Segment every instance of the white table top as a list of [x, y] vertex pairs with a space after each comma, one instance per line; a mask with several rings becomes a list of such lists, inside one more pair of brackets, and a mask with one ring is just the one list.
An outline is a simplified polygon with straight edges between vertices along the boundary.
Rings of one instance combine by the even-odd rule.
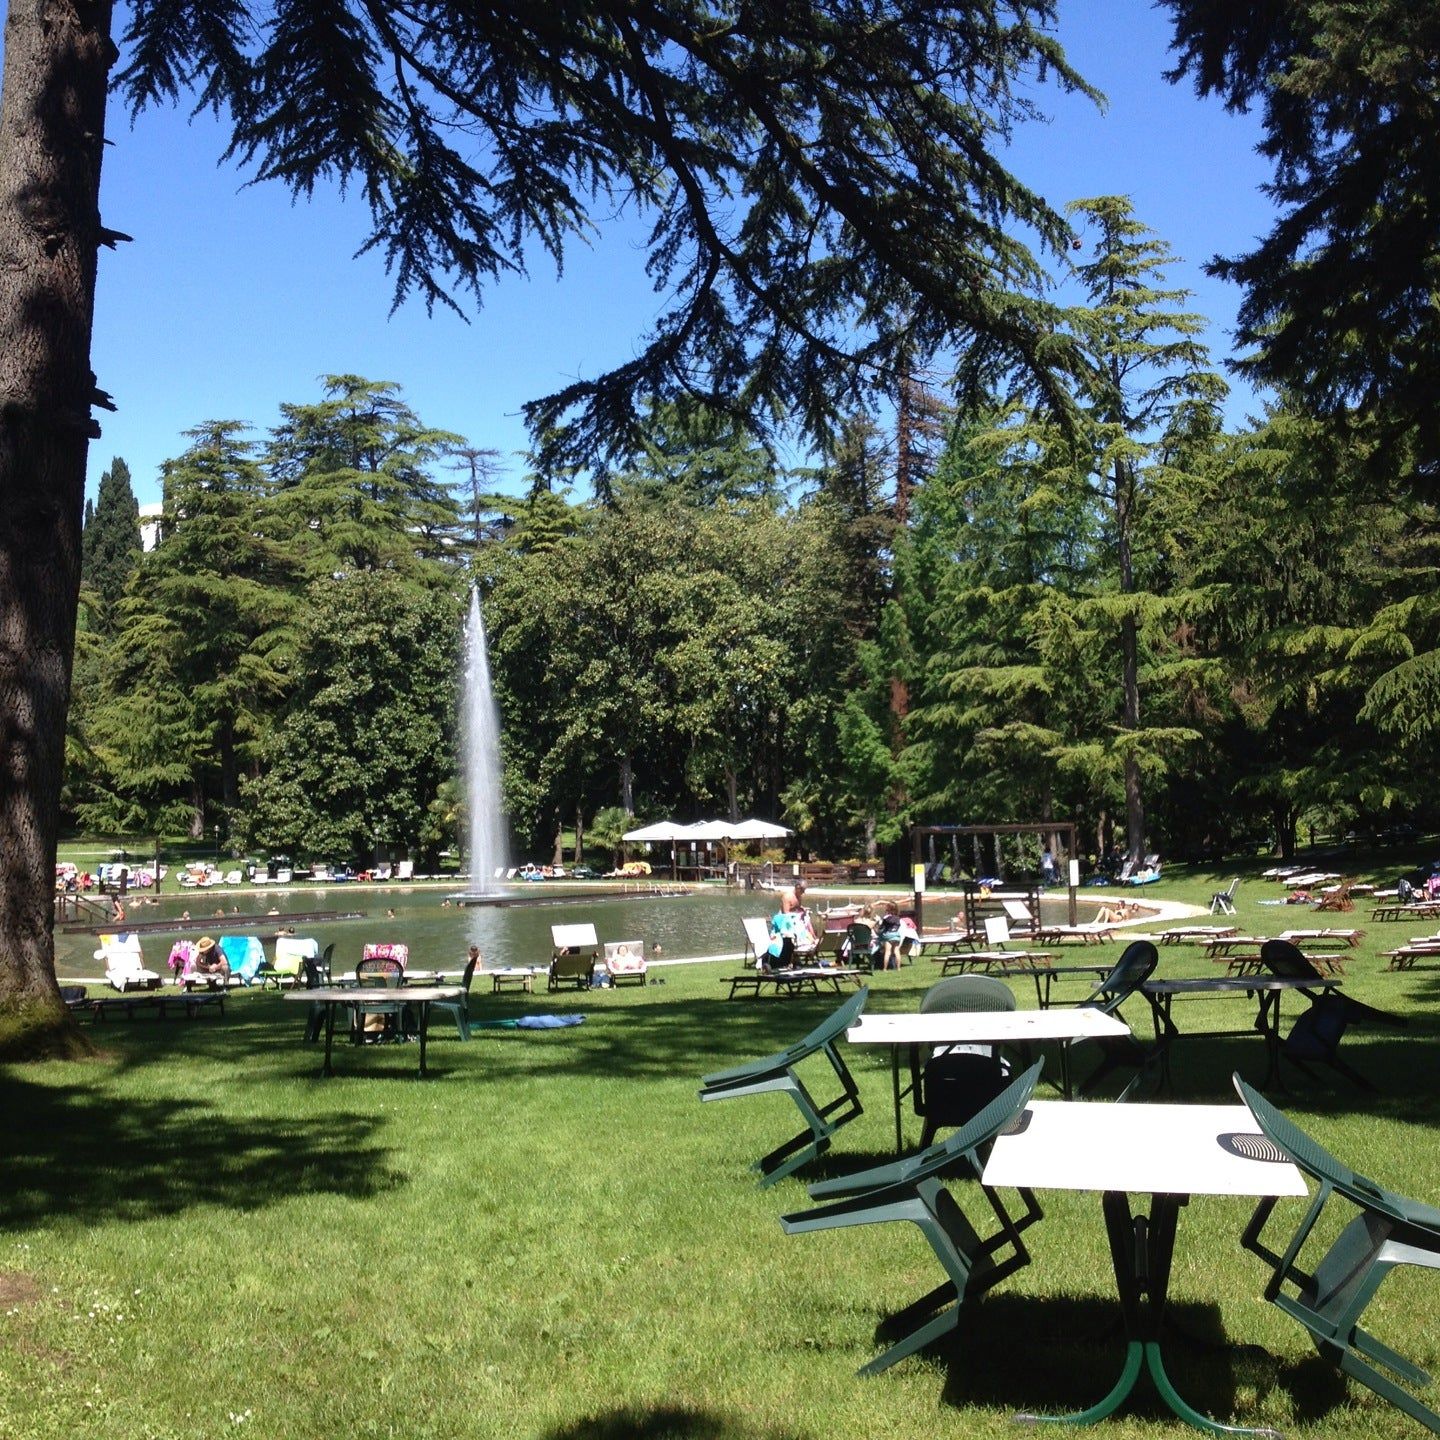
[[1131, 1033], [1123, 1020], [1090, 1007], [1041, 1010], [866, 1014], [846, 1032], [847, 1039], [856, 1044], [929, 1045], [1017, 1042], [1122, 1036]]
[[1029, 1119], [1022, 1133], [997, 1138], [983, 1176], [985, 1185], [1156, 1194], [1267, 1196], [1303, 1196], [1308, 1192], [1298, 1169], [1291, 1163], [1246, 1158], [1222, 1147], [1219, 1137], [1230, 1134], [1260, 1136], [1259, 1128], [1247, 1106], [1033, 1101], [1027, 1107]]

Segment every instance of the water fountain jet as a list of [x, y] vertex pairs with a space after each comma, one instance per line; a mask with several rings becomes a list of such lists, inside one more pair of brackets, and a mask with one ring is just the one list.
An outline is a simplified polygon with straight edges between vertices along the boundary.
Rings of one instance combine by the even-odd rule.
[[469, 844], [470, 888], [462, 900], [498, 895], [507, 858], [507, 827], [502, 805], [499, 714], [492, 688], [485, 630], [478, 589], [472, 586], [465, 632], [464, 679], [462, 702], [463, 777], [469, 816]]

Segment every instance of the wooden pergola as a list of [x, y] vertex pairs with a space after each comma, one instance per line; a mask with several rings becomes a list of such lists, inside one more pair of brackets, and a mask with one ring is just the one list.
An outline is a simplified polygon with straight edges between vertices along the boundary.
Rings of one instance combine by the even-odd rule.
[[917, 929], [923, 930], [923, 898], [925, 893], [923, 847], [924, 840], [935, 837], [1026, 835], [1033, 834], [1058, 837], [1062, 840], [1068, 892], [1068, 924], [1077, 924], [1078, 854], [1076, 848], [1076, 825], [1071, 822], [1042, 821], [1033, 822], [1000, 823], [984, 825], [920, 825], [912, 828], [912, 874], [914, 882], [914, 910]]

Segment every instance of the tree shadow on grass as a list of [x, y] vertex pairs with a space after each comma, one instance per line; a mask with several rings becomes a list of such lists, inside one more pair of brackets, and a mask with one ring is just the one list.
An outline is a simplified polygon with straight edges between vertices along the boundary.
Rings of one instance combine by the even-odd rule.
[[0, 1077], [0, 1096], [10, 1129], [0, 1197], [0, 1228], [15, 1230], [69, 1216], [137, 1220], [174, 1216], [193, 1206], [213, 1204], [240, 1211], [256, 1211], [276, 1201], [311, 1192], [365, 1199], [403, 1184], [403, 1177], [388, 1164], [389, 1150], [372, 1142], [377, 1122], [371, 1115], [329, 1113], [314, 1119], [237, 1118], [200, 1099], [127, 1099], [122, 1102], [85, 1086], [36, 1085], [12, 1073]]
[[789, 1424], [785, 1428], [757, 1427], [750, 1422], [708, 1411], [680, 1406], [661, 1406], [648, 1409], [632, 1405], [570, 1422], [546, 1433], [544, 1440], [783, 1440], [800, 1440], [804, 1433]]
[[[434, 1080], [491, 1080], [495, 1055], [504, 1053], [507, 1076], [542, 1075], [569, 1068], [582, 1075], [640, 1079], [685, 1079], [698, 1085], [701, 1074], [782, 1049], [802, 1036], [843, 1003], [845, 995], [730, 1002], [711, 997], [657, 997], [654, 992], [605, 990], [580, 994], [471, 994], [471, 1020], [510, 1019], [529, 1014], [585, 1013], [585, 1025], [549, 1031], [476, 1028], [469, 1043], [459, 1043], [453, 1023], [438, 1016], [432, 1021], [426, 1057]], [[85, 1029], [122, 1069], [142, 1070], [190, 1057], [233, 1065], [263, 1064], [268, 1074], [309, 1078], [319, 1073], [324, 1043], [302, 1044], [309, 1008], [268, 992], [230, 995], [224, 1018], [112, 1021]], [[336, 1074], [416, 1076], [415, 1045], [375, 1047], [378, 1054], [356, 1053], [338, 1024], [334, 1048]]]

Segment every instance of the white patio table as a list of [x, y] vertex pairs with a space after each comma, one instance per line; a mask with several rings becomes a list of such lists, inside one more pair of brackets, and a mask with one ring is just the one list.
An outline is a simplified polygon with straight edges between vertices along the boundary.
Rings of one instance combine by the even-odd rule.
[[967, 1011], [919, 1013], [867, 1014], [845, 1033], [848, 1041], [857, 1044], [888, 1045], [891, 1051], [897, 1154], [904, 1149], [901, 1102], [909, 1087], [902, 1090], [900, 1074], [901, 1052], [937, 1047], [982, 1044], [1029, 1045], [1051, 1040], [1061, 1045], [1062, 1094], [1070, 1098], [1068, 1055], [1070, 1044], [1076, 1040], [1129, 1035], [1129, 1028], [1124, 1021], [1093, 1008], [1081, 1007], [1062, 1010], [1006, 1011]]
[[[1195, 1194], [1260, 1197], [1306, 1195], [1301, 1172], [1262, 1135], [1246, 1105], [1095, 1104], [1035, 1101], [1028, 1106], [1017, 1131], [997, 1138], [983, 1173], [983, 1185], [1100, 1192], [1127, 1343], [1126, 1361], [1118, 1381], [1098, 1403], [1074, 1415], [1020, 1418], [1087, 1425], [1109, 1417], [1126, 1401], [1144, 1367], [1169, 1408], [1187, 1423], [1213, 1434], [1274, 1434], [1221, 1424], [1196, 1411], [1176, 1392], [1164, 1369], [1160, 1338], [1180, 1208]], [[1150, 1196], [1148, 1213], [1132, 1214], [1131, 1194]]]

